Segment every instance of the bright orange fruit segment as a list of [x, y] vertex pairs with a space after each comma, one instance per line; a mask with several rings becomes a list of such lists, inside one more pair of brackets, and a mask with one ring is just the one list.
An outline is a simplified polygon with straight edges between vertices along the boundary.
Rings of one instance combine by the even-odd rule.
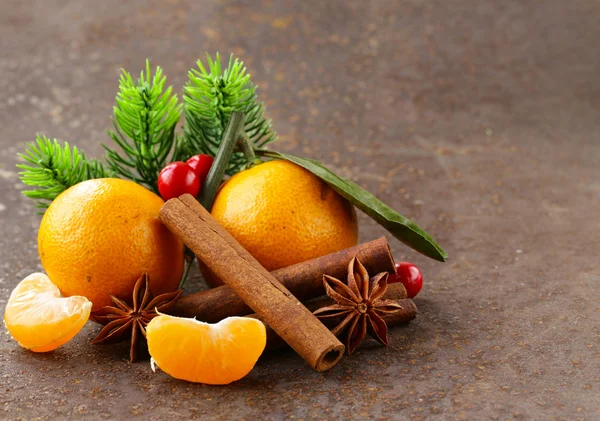
[[89, 318], [92, 304], [87, 298], [80, 296], [63, 297], [58, 289], [44, 273], [33, 273], [21, 281], [12, 292], [8, 301], [4, 315], [4, 322], [10, 334], [23, 347], [35, 352], [43, 352], [52, 351], [72, 339], [81, 329]]
[[146, 329], [148, 345], [153, 371], [155, 363], [162, 370], [173, 377], [193, 382], [217, 385], [224, 385], [240, 379], [251, 371], [266, 346], [266, 330], [264, 324], [256, 319], [240, 317], [230, 317], [215, 324], [207, 324], [191, 318], [181, 318], [165, 315], [161, 315], [151, 320]]

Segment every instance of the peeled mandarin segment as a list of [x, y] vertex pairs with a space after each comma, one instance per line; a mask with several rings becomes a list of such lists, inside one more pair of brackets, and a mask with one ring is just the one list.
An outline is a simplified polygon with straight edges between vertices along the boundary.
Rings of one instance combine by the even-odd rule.
[[146, 329], [149, 352], [152, 358], [153, 369], [155, 363], [162, 370], [173, 377], [193, 382], [217, 385], [224, 385], [240, 379], [251, 371], [266, 346], [266, 330], [263, 323], [255, 319], [239, 317], [230, 317], [216, 324], [208, 324], [193, 319], [161, 315], [151, 320]]
[[5, 324], [10, 334], [23, 347], [35, 352], [43, 352], [52, 351], [70, 340], [78, 333], [88, 320], [91, 311], [92, 303], [84, 297], [74, 296], [66, 298], [62, 297], [59, 290], [44, 273], [35, 273], [30, 275], [18, 284], [11, 294], [7, 304], [4, 316]]

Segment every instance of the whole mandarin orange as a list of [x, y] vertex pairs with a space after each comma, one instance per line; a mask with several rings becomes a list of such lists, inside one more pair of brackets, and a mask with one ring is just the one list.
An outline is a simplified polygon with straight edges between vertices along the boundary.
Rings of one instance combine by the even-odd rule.
[[[312, 173], [293, 163], [282, 160], [275, 160], [260, 164], [234, 175], [222, 185], [216, 196], [211, 213], [263, 266], [270, 271], [325, 255], [356, 245], [358, 241], [358, 225], [355, 211], [352, 205]], [[214, 286], [220, 283], [208, 271], [203, 270], [209, 283]]]
[[164, 202], [161, 198], [147, 189], [131, 181], [111, 178], [87, 180], [66, 190], [53, 201], [43, 216], [38, 235], [38, 249], [42, 264], [49, 277], [65, 296], [82, 295], [93, 303], [92, 311], [111, 304], [111, 294], [130, 301], [136, 280], [145, 272], [149, 275], [151, 290], [156, 295], [176, 290], [183, 271], [184, 261], [184, 245], [158, 220], [158, 214]]

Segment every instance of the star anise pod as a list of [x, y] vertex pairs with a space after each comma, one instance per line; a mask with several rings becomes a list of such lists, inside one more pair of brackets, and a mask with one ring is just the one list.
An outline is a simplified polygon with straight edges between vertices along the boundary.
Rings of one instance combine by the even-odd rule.
[[179, 290], [153, 297], [150, 287], [147, 273], [142, 275], [135, 284], [131, 305], [115, 296], [110, 296], [115, 306], [106, 306], [92, 313], [90, 318], [104, 326], [97, 337], [93, 340], [92, 344], [110, 343], [119, 342], [130, 338], [130, 362], [136, 362], [138, 355], [139, 342], [145, 340], [147, 324], [158, 315], [157, 312], [168, 312], [173, 306], [183, 291]]
[[335, 304], [317, 310], [313, 313], [321, 319], [344, 318], [332, 331], [337, 336], [346, 332], [346, 350], [350, 355], [364, 339], [367, 332], [378, 341], [384, 345], [388, 345], [387, 332], [387, 326], [381, 315], [390, 314], [403, 310], [402, 306], [391, 300], [382, 299], [387, 289], [388, 272], [380, 273], [370, 279], [366, 269], [355, 256], [348, 265], [347, 285], [332, 276], [324, 275], [324, 284], [327, 295], [334, 300]]

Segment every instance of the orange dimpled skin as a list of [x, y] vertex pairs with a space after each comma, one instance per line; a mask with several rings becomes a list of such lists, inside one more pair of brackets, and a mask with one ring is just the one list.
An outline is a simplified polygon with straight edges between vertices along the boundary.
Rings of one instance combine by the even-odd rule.
[[4, 322], [10, 334], [23, 347], [35, 352], [44, 352], [51, 351], [71, 340], [81, 329], [87, 321], [93, 304], [83, 296], [75, 296], [66, 298], [62, 297], [58, 289], [44, 273], [34, 273], [20, 282], [11, 294], [7, 304], [4, 316]]
[[175, 378], [192, 382], [216, 385], [224, 385], [240, 379], [251, 371], [266, 346], [266, 330], [264, 324], [256, 319], [239, 317], [230, 317], [215, 324], [207, 324], [191, 318], [182, 318], [165, 315], [156, 316], [148, 325], [146, 331], [149, 352], [152, 358], [153, 369], [155, 364], [163, 371]]
[[90, 180], [78, 184], [61, 193], [45, 212], [38, 234], [38, 249], [42, 264], [48, 275], [65, 296], [83, 295], [93, 302], [93, 311], [111, 304], [110, 294], [125, 299], [130, 298], [136, 281], [143, 272], [148, 274], [153, 292], [157, 295], [176, 290], [183, 271], [184, 261], [184, 245], [158, 220], [158, 214], [164, 202], [161, 198], [147, 189], [131, 181], [107, 178]]
[[275, 159], [234, 175], [222, 187], [216, 197], [211, 212], [214, 218], [221, 224], [266, 268], [270, 271], [325, 255], [356, 245], [358, 241], [358, 226], [354, 209], [348, 202], [312, 173], [291, 162]]

